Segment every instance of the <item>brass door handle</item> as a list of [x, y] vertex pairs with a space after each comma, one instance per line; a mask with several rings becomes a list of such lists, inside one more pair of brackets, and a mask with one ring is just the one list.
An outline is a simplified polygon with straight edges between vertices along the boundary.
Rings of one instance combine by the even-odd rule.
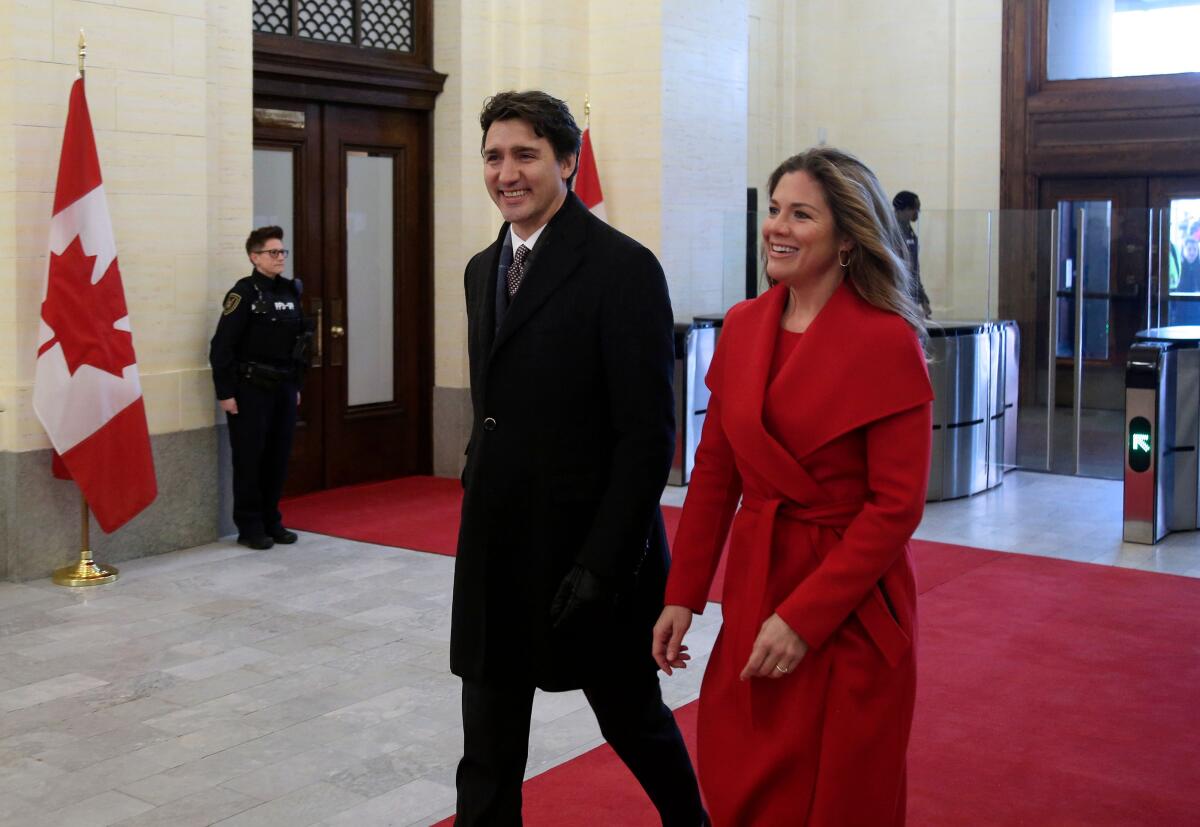
[[333, 325], [330, 329], [331, 336], [336, 339], [344, 337], [345, 333], [344, 327], [340, 325]]

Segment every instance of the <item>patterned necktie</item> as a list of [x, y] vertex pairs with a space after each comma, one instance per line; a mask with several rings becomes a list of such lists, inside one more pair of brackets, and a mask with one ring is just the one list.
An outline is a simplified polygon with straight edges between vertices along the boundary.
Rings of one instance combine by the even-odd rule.
[[506, 277], [506, 281], [509, 298], [513, 298], [520, 286], [524, 276], [525, 265], [529, 250], [525, 245], [520, 245], [514, 253], [513, 259], [507, 271]]

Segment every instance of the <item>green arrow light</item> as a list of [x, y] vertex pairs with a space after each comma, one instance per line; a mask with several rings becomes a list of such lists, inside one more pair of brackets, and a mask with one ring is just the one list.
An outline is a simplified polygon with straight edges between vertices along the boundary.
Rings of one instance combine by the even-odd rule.
[[1146, 417], [1137, 416], [1130, 420], [1128, 426], [1128, 453], [1127, 462], [1130, 470], [1137, 473], [1148, 471], [1152, 463], [1152, 440], [1153, 430], [1150, 422]]

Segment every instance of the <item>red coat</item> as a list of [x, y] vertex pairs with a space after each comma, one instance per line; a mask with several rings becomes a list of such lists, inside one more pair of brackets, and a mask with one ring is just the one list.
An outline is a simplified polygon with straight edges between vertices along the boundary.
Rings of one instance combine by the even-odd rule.
[[[732, 532], [722, 602], [724, 625], [710, 657], [701, 692], [698, 729], [699, 775], [715, 826], [902, 825], [905, 815], [905, 759], [915, 694], [915, 586], [908, 542], [923, 513], [930, 456], [932, 390], [918, 338], [899, 316], [872, 307], [845, 283], [829, 299], [770, 384], [768, 378], [786, 296], [782, 285], [735, 307], [727, 315], [707, 383], [713, 393], [674, 549], [665, 602], [702, 611], [732, 521]], [[801, 664], [783, 679], [738, 680], [761, 624], [774, 611], [811, 647]]]

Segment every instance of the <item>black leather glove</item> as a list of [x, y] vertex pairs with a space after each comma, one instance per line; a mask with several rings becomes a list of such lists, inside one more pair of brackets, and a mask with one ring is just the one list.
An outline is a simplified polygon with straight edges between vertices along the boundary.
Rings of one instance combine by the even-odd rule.
[[609, 607], [615, 602], [615, 595], [602, 578], [580, 564], [575, 564], [564, 578], [551, 605], [551, 619], [553, 628], [557, 629], [577, 618]]

